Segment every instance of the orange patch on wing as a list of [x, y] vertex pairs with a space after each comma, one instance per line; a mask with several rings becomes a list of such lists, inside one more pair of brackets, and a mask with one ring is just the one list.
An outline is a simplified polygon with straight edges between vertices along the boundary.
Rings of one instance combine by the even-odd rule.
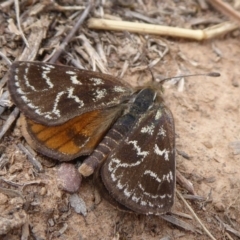
[[106, 132], [122, 111], [122, 106], [112, 108], [92, 111], [85, 113], [70, 120], [63, 124], [56, 126], [46, 126], [35, 122], [25, 117], [21, 117], [22, 129], [23, 135], [29, 144], [30, 145], [39, 152], [49, 157], [57, 159], [60, 161], [68, 161], [73, 159], [81, 155], [90, 154], [103, 137]]

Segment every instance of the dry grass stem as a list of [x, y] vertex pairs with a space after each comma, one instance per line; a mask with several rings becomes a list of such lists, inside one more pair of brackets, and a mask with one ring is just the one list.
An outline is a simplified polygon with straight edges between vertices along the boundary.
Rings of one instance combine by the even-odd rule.
[[[234, 229], [229, 225], [224, 223], [219, 217], [220, 216], [216, 216], [214, 217], [218, 220], [225, 230], [235, 235], [235, 236], [240, 237], [240, 232]], [[225, 233], [226, 235], [229, 239], [234, 239], [227, 233]]]
[[[33, 27], [33, 28], [28, 40], [29, 43], [29, 47], [25, 47], [24, 51], [18, 59], [19, 60], [31, 61], [34, 60], [38, 52], [41, 43], [43, 38], [45, 37], [49, 22], [47, 17], [43, 17], [37, 22], [36, 26], [40, 26], [38, 27]], [[0, 139], [1, 139], [10, 127], [14, 121], [15, 121], [19, 114], [19, 109], [15, 108], [6, 121], [3, 126], [0, 132]]]
[[88, 54], [90, 58], [91, 63], [92, 61], [92, 65], [94, 72], [96, 69], [96, 64], [102, 73], [107, 73], [107, 71], [102, 60], [99, 55], [96, 51], [91, 45], [89, 41], [84, 34], [82, 34], [77, 38], [81, 40], [82, 44], [83, 47]]
[[96, 37], [95, 35], [94, 37], [96, 44], [96, 48], [99, 55], [104, 64], [107, 64], [107, 58], [103, 48], [102, 42], [100, 40], [97, 34], [96, 33]]
[[25, 47], [25, 48], [21, 55], [17, 60], [24, 61], [33, 61], [38, 53], [42, 40], [46, 37], [46, 33], [50, 23], [50, 21], [47, 16], [42, 16], [41, 19], [36, 22], [36, 23], [32, 28], [32, 30], [28, 38], [29, 47]]
[[208, 8], [208, 6], [205, 0], [197, 0], [202, 10], [207, 10]]
[[3, 92], [3, 93], [0, 98], [0, 115], [5, 111], [6, 107], [11, 105], [11, 103], [9, 99], [9, 93], [10, 92], [7, 91]]
[[76, 33], [80, 26], [84, 21], [87, 17], [92, 7], [92, 5], [91, 0], [88, 6], [83, 12], [80, 16], [78, 20], [70, 32], [65, 38], [62, 43], [59, 47], [58, 49], [53, 56], [50, 61], [50, 63], [55, 63], [58, 58], [61, 54], [62, 52]]
[[161, 218], [173, 224], [174, 225], [175, 225], [182, 228], [187, 231], [195, 232], [195, 230], [194, 226], [191, 225], [184, 221], [179, 219], [176, 217], [172, 215], [161, 215]]
[[26, 219], [23, 225], [22, 224], [22, 229], [21, 240], [28, 240], [30, 236], [30, 228], [29, 215], [26, 215]]
[[196, 193], [193, 187], [193, 184], [189, 181], [177, 170], [176, 171], [176, 178], [178, 183], [186, 189], [186, 190], [194, 195], [196, 195]]
[[215, 38], [232, 31], [238, 28], [238, 25], [235, 23], [227, 22], [215, 25], [216, 26], [211, 27], [201, 30], [196, 30], [173, 27], [164, 26], [149, 24], [132, 22], [108, 20], [104, 19], [92, 18], [88, 20], [88, 27], [92, 29], [112, 30], [119, 31], [126, 31], [138, 33], [151, 34], [166, 36], [176, 37], [192, 39], [200, 41], [208, 39]]
[[15, 108], [9, 116], [2, 127], [0, 133], [0, 139], [2, 139], [2, 138], [5, 134], [12, 124], [17, 118], [19, 114], [19, 109], [17, 108]]
[[173, 210], [172, 209], [171, 213], [178, 216], [188, 219], [191, 219], [192, 221], [193, 217], [191, 215], [181, 212]]
[[191, 207], [183, 197], [181, 193], [176, 189], [176, 194], [177, 192], [178, 197], [182, 198], [181, 199], [187, 207], [191, 213], [192, 213], [194, 217], [197, 221], [202, 227], [203, 229], [210, 238], [210, 239], [215, 240], [217, 239], [208, 231], [208, 230], [202, 222], [198, 217], [194, 211]]
[[0, 51], [0, 57], [4, 59], [7, 63], [7, 64], [11, 65], [11, 61], [10, 60], [5, 54]]
[[22, 30], [20, 22], [20, 15], [19, 17], [20, 13], [19, 6], [19, 1], [17, 0], [14, 1], [15, 5], [16, 17], [17, 21], [18, 29], [19, 30], [23, 40], [28, 48], [29, 48], [29, 45], [27, 40]]
[[85, 9], [85, 7], [83, 6], [62, 6], [57, 3], [53, 1], [50, 2], [51, 6], [50, 4], [49, 9], [57, 11], [77, 11]]
[[42, 164], [37, 160], [29, 150], [20, 143], [17, 145], [22, 152], [27, 155], [27, 158], [31, 163], [37, 171], [38, 172], [42, 172], [43, 170]]
[[2, 193], [10, 197], [22, 197], [20, 198], [24, 199], [24, 197], [21, 192], [20, 192], [16, 190], [6, 188], [0, 187], [0, 193]]
[[209, 3], [223, 14], [227, 16], [231, 19], [237, 22], [238, 24], [239, 27], [240, 25], [240, 13], [232, 8], [228, 3], [224, 2], [221, 0], [208, 0]]
[[123, 65], [121, 73], [119, 77], [122, 78], [124, 77], [122, 76], [124, 76], [126, 72], [129, 67], [129, 63], [126, 59]]

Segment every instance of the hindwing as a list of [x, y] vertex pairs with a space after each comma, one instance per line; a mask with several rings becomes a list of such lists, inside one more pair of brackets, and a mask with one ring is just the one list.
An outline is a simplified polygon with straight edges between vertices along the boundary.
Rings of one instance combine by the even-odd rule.
[[142, 116], [128, 135], [110, 155], [101, 167], [101, 177], [104, 185], [113, 199], [125, 207], [135, 212], [145, 214], [162, 214], [170, 210], [174, 201], [175, 179], [175, 142], [173, 117], [169, 109], [162, 103], [157, 103]]
[[33, 147], [37, 151], [49, 157], [56, 159], [60, 161], [68, 161], [77, 158], [78, 156], [90, 154], [98, 144], [101, 140], [106, 132], [119, 115], [120, 115], [122, 111], [122, 107], [120, 104], [119, 106], [105, 109], [88, 112], [69, 120], [65, 123], [57, 126], [46, 126], [35, 122], [30, 119], [23, 116], [21, 118], [21, 126], [23, 135], [29, 145]]

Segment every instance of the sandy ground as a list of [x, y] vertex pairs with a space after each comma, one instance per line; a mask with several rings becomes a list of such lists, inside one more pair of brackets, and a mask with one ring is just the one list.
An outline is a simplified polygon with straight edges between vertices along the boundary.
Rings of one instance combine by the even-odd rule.
[[[188, 159], [176, 153], [177, 168], [193, 185], [196, 193], [204, 199], [200, 201], [194, 200], [187, 200], [195, 212], [216, 239], [230, 239], [226, 234], [222, 222], [239, 231], [240, 227], [240, 201], [239, 197], [240, 179], [240, 154], [234, 154], [234, 148], [229, 144], [240, 140], [240, 80], [239, 55], [240, 57], [239, 31], [236, 34], [201, 42], [174, 39], [162, 40], [169, 45], [170, 53], [154, 67], [154, 75], [161, 75], [166, 77], [178, 75], [180, 69], [185, 69], [180, 73], [202, 73], [216, 71], [221, 73], [221, 77], [217, 78], [201, 77], [193, 77], [185, 79], [184, 91], [179, 92], [175, 85], [165, 89], [163, 96], [167, 105], [173, 113], [176, 127], [176, 145], [177, 151], [184, 152], [188, 157]], [[99, 196], [91, 177], [83, 179], [79, 192], [77, 193], [85, 203], [87, 211], [86, 216], [76, 213], [69, 204], [70, 194], [58, 189], [57, 178], [57, 171], [59, 164], [38, 156], [44, 167], [43, 173], [37, 173], [29, 161], [15, 145], [20, 142], [25, 143], [21, 136], [18, 126], [14, 125], [4, 137], [1, 144], [7, 163], [5, 167], [1, 169], [1, 179], [13, 182], [20, 185], [12, 186], [2, 181], [1, 187], [10, 188], [17, 191], [16, 195], [0, 193], [0, 224], [9, 228], [8, 233], [0, 237], [2, 239], [19, 239], [30, 228], [29, 239], [131, 239], [209, 239], [194, 218], [190, 219], [180, 218], [193, 225], [196, 229], [194, 233], [184, 230], [173, 225], [156, 216], [140, 216], [135, 214], [125, 213], [115, 209]], [[143, 76], [137, 72], [132, 74], [128, 69], [123, 79], [129, 83], [136, 85]], [[187, 214], [192, 215], [177, 195], [173, 210]], [[127, 52], [129, 46], [121, 44], [118, 49]], [[107, 60], [115, 62], [117, 58], [113, 53]], [[177, 184], [177, 190], [185, 194], [186, 190]], [[20, 184], [34, 182], [36, 183], [24, 187]], [[115, 74], [117, 69], [111, 68], [110, 73]], [[238, 239], [237, 236], [228, 232], [233, 239]], [[144, 76], [151, 78], [149, 71]], [[20, 198], [19, 193], [23, 195], [24, 199]], [[184, 60], [179, 56], [186, 56]], [[11, 219], [8, 224], [7, 219]]]

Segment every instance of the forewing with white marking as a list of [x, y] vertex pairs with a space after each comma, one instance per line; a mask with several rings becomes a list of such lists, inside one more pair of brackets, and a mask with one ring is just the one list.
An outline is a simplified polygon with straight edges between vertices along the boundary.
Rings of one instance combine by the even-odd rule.
[[105, 74], [79, 69], [73, 67], [56, 65], [52, 64], [37, 62], [14, 62], [11, 67], [8, 86], [11, 97], [14, 102], [27, 117], [37, 122], [48, 126], [59, 125], [83, 113], [99, 109], [107, 108], [118, 104], [129, 98], [131, 90], [128, 86], [119, 81], [116, 81], [115, 77]]
[[129, 209], [138, 213], [145, 214], [152, 214], [156, 215], [165, 213], [170, 211], [174, 201], [175, 179], [175, 147], [174, 124], [173, 117], [169, 109], [162, 103], [155, 103], [152, 109], [147, 112], [141, 117], [136, 125], [130, 133], [112, 153], [104, 163], [101, 169], [101, 175], [103, 183], [111, 196], [117, 201]]

